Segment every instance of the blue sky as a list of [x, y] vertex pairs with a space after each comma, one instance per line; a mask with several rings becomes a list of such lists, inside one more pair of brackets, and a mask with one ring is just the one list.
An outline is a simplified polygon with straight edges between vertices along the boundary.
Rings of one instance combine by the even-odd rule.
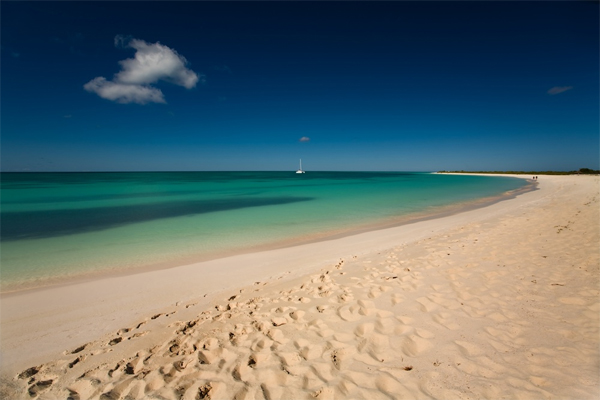
[[584, 167], [599, 169], [599, 53], [598, 2], [445, 2], [1, 2], [1, 133], [2, 171], [275, 170], [295, 170], [301, 157], [306, 170], [572, 170]]

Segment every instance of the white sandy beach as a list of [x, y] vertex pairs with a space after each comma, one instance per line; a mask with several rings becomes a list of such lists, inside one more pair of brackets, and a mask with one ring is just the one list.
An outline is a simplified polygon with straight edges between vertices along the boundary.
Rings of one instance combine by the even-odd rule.
[[173, 268], [7, 295], [1, 298], [2, 393], [6, 399], [384, 399], [412, 398], [471, 399], [596, 399], [600, 397], [600, 197], [598, 176], [539, 176], [539, 190], [482, 208], [432, 220], [317, 243], [226, 258]]

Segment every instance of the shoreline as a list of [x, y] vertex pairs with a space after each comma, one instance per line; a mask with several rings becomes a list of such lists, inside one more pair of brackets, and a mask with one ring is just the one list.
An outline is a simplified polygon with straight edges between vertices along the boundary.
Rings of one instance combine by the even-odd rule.
[[[489, 358], [481, 361], [484, 354], [468, 340], [457, 338], [455, 343], [460, 351], [443, 342], [438, 353], [443, 360], [427, 360], [431, 365], [419, 364], [443, 333], [461, 332], [459, 328], [454, 329], [453, 315], [463, 309], [457, 304], [473, 303], [467, 315], [457, 315], [456, 321], [479, 323], [489, 315], [498, 325], [486, 331], [499, 343], [496, 352], [505, 341], [501, 334], [502, 324], [518, 319], [515, 316], [521, 312], [505, 305], [517, 297], [509, 294], [510, 288], [503, 288], [503, 280], [496, 277], [510, 278], [490, 263], [496, 262], [494, 254], [515, 271], [526, 267], [519, 264], [527, 261], [532, 255], [518, 253], [511, 255], [494, 237], [485, 237], [494, 233], [505, 235], [513, 230], [503, 226], [522, 226], [530, 230], [525, 233], [515, 229], [514, 234], [506, 236], [506, 241], [515, 240], [515, 247], [523, 241], [536, 240], [531, 235], [544, 237], [545, 242], [533, 243], [518, 251], [538, 251], [540, 247], [549, 246], [547, 251], [551, 252], [563, 244], [553, 242], [585, 231], [575, 232], [571, 220], [547, 221], [547, 217], [558, 218], [553, 212], [562, 208], [570, 212], [579, 207], [587, 218], [598, 214], [598, 177], [539, 177], [539, 189], [525, 193], [508, 200], [442, 217], [420, 221], [396, 227], [372, 231], [349, 236], [262, 252], [185, 265], [176, 268], [151, 271], [134, 275], [110, 277], [63, 287], [52, 287], [22, 294], [21, 292], [2, 298], [2, 370], [5, 381], [22, 388], [37, 385], [14, 377], [36, 364], [40, 370], [38, 384], [43, 377], [53, 381], [52, 388], [40, 385], [39, 389], [65, 393], [68, 387], [94, 394], [90, 398], [116, 389], [118, 382], [126, 382], [113, 373], [110, 380], [103, 375], [94, 379], [105, 382], [107, 386], [90, 386], [95, 380], [85, 380], [85, 384], [75, 378], [104, 364], [117, 363], [116, 369], [123, 368], [125, 380], [127, 374], [125, 366], [135, 362], [145, 353], [149, 360], [154, 353], [151, 352], [149, 357], [146, 348], [152, 348], [152, 343], [170, 343], [181, 335], [172, 333], [183, 329], [183, 334], [194, 334], [196, 323], [224, 328], [228, 324], [223, 318], [238, 318], [242, 327], [244, 319], [234, 311], [244, 307], [232, 301], [258, 291], [261, 296], [274, 299], [273, 302], [287, 305], [284, 308], [294, 308], [302, 313], [292, 313], [283, 325], [291, 328], [295, 321], [306, 323], [305, 329], [313, 330], [324, 340], [332, 340], [333, 351], [351, 348], [339, 343], [367, 340], [367, 347], [337, 353], [341, 360], [347, 355], [355, 361], [336, 365], [326, 374], [338, 376], [347, 366], [371, 365], [373, 357], [378, 357], [377, 341], [383, 338], [401, 336], [400, 354], [414, 365], [421, 379], [434, 379], [441, 370], [436, 367], [449, 361], [449, 356], [456, 365], [470, 366], [466, 373], [477, 375], [474, 371], [487, 366], [488, 370], [501, 375], [497, 359], [493, 368]], [[570, 315], [570, 308], [585, 307], [588, 311], [581, 314], [593, 322], [583, 324], [587, 340], [598, 332], [598, 322], [591, 317], [590, 311], [598, 315], [598, 293], [592, 293], [598, 280], [597, 239], [599, 237], [597, 220], [587, 221], [586, 232], [592, 232], [592, 237], [583, 237], [593, 243], [576, 243], [574, 245], [587, 245], [579, 256], [593, 269], [584, 289], [575, 289], [549, 264], [549, 272], [539, 271], [540, 274], [553, 273], [546, 290], [587, 290], [588, 295], [594, 298], [590, 307], [590, 300], [579, 300], [576, 294], [565, 294], [558, 299]], [[319, 328], [320, 322], [310, 323], [309, 316], [314, 313], [314, 304], [322, 299], [347, 323], [374, 316], [380, 318], [373, 322], [375, 325], [354, 325], [351, 331], [337, 330], [338, 324], [325, 312], [316, 313], [330, 328]], [[222, 377], [219, 371], [206, 375], [206, 380], [212, 382], [215, 397], [218, 390], [226, 390], [219, 384], [233, 379], [237, 389], [259, 393], [251, 382], [241, 376], [247, 374], [232, 364]], [[369, 389], [399, 395], [402, 390], [391, 381], [393, 367], [381, 361], [387, 369], [384, 375], [377, 375], [377, 387]], [[287, 341], [279, 337], [280, 330], [265, 327], [265, 335], [280, 345], [273, 345], [278, 357], [285, 357], [282, 352], [300, 339]], [[587, 380], [585, 394], [598, 393], [597, 368], [583, 362], [588, 369], [581, 369]], [[287, 299], [310, 285], [310, 282], [323, 282], [317, 285], [324, 288], [322, 291], [338, 292], [334, 299], [317, 292]], [[519, 330], [512, 333], [506, 339], [531, 341], [530, 348], [546, 348], [531, 337], [520, 338], [519, 332], [527, 332], [527, 324], [518, 322]], [[547, 373], [540, 366], [533, 384], [538, 387], [548, 386], [555, 375]], [[268, 307], [252, 318], [268, 323], [283, 305], [273, 304], [273, 311]], [[559, 230], [564, 235], [555, 240], [558, 234], [554, 232], [536, 232], [537, 225], [527, 226], [529, 218]], [[475, 270], [465, 270], [464, 260], [470, 260], [467, 266], [477, 262], [477, 252], [493, 258]], [[412, 397], [423, 397], [423, 386], [411, 386], [407, 382], [404, 387]], [[145, 385], [145, 393], [151, 388], [151, 381], [137, 375], [136, 367], [131, 367], [130, 375], [138, 376], [136, 384]], [[293, 377], [300, 373], [292, 368], [301, 361], [282, 361], [284, 370]], [[226, 351], [248, 355], [232, 344], [215, 349], [220, 355]], [[332, 387], [315, 384], [305, 390], [332, 394]], [[443, 326], [413, 327], [431, 320], [430, 317], [422, 321], [414, 316], [431, 317]], [[452, 287], [460, 288], [458, 298], [462, 303], [456, 303], [456, 295], [445, 290], [447, 277]], [[452, 254], [463, 250], [458, 245], [469, 248], [462, 259], [453, 259], [449, 249], [452, 248]], [[173, 362], [184, 358], [172, 355], [157, 366], [173, 365]], [[341, 276], [335, 279], [348, 280], [341, 287], [330, 282], [338, 272]], [[479, 392], [479, 397], [499, 397], [503, 393]], [[587, 196], [586, 199], [577, 199], [566, 187], [575, 187], [576, 193]], [[546, 398], [545, 388], [538, 392], [526, 385], [521, 387]], [[272, 382], [266, 378], [264, 385], [268, 384], [274, 394], [279, 381]], [[561, 266], [571, 263], [572, 254], [558, 255], [569, 262], [560, 262]], [[478, 306], [482, 310], [492, 306], [495, 310], [478, 316]], [[355, 377], [352, 384], [361, 387], [368, 384]], [[429, 397], [445, 396], [429, 387]], [[593, 207], [576, 206], [580, 200], [587, 200]], [[477, 298], [487, 295], [489, 300], [477, 306]], [[400, 321], [402, 324], [389, 331], [385, 326]], [[313, 359], [300, 349], [300, 354], [307, 363]], [[523, 271], [517, 272], [531, 285], [529, 281], [540, 280], [527, 277]], [[534, 264], [545, 262], [543, 256], [536, 255]], [[391, 303], [379, 303], [379, 300], [391, 295]], [[460, 392], [444, 391], [446, 396], [456, 397]], [[485, 279], [479, 283], [478, 269], [482, 269]], [[281, 384], [294, 389], [296, 380]], [[471, 383], [479, 388], [482, 375]], [[596, 362], [598, 354], [583, 355]], [[542, 297], [541, 286], [536, 287], [538, 297]], [[584, 227], [584, 222], [578, 215], [577, 223]], [[399, 309], [388, 308], [399, 304], [406, 308]], [[488, 288], [477, 295], [477, 287]], [[377, 279], [378, 284], [368, 285], [368, 281]], [[356, 316], [351, 305], [357, 301]], [[476, 243], [485, 241], [489, 249]], [[489, 279], [498, 286], [487, 286]], [[319, 379], [327, 381], [323, 371]], [[255, 330], [245, 335], [261, 334]], [[371, 311], [370, 304], [380, 311]], [[566, 388], [574, 387], [570, 380]], [[551, 326], [559, 321], [549, 320]], [[471, 282], [475, 288], [467, 290]], [[427, 292], [434, 288], [437, 294]], [[213, 310], [225, 307], [218, 313]], [[132, 385], [126, 388], [133, 393]], [[414, 292], [414, 299], [407, 294]], [[355, 331], [356, 339], [349, 332]], [[224, 358], [226, 366], [229, 358]], [[444, 375], [448, 380], [452, 375]], [[357, 279], [353, 285], [351, 279]]]
[[[295, 246], [285, 247], [218, 258], [188, 264], [178, 265], [171, 268], [159, 268], [146, 270], [131, 274], [109, 274], [92, 279], [0, 294], [4, 310], [2, 317], [4, 321], [7, 307], [13, 302], [25, 304], [16, 309], [35, 309], [34, 304], [51, 304], [56, 303], [53, 299], [62, 297], [65, 291], [72, 291], [78, 296], [87, 299], [86, 306], [91, 308], [94, 303], [107, 301], [99, 293], [109, 292], [113, 283], [119, 283], [124, 292], [126, 287], [137, 285], [139, 278], [156, 284], [161, 281], [168, 281], [170, 273], [177, 271], [179, 276], [184, 275], [199, 276], [202, 270], [220, 270], [238, 271], [242, 263], [254, 263], [263, 264], [258, 270], [268, 269], [270, 275], [282, 272], [272, 265], [291, 257], [303, 260], [303, 265], [311, 265], [315, 270], [319, 264], [324, 265], [348, 254], [350, 250], [367, 243], [366, 250], [357, 251], [360, 253], [371, 252], [375, 249], [383, 249], [394, 245], [395, 230], [416, 226], [410, 222], [408, 224], [363, 232], [353, 235], [307, 243]], [[161, 296], [167, 296], [169, 300], [160, 302], [163, 304], [176, 303], [178, 296], [170, 292], [185, 292], [187, 297], [194, 296], [194, 290], [189, 287], [178, 290], [174, 285], [167, 290], [160, 287], [152, 288], [161, 292]], [[482, 207], [444, 216], [436, 219], [426, 219], [415, 223], [426, 223], [435, 226], [437, 221], [466, 213], [472, 213], [486, 208]], [[146, 313], [158, 312], [159, 307], [150, 307], [146, 304], [153, 304], [149, 300], [137, 301], [138, 307]], [[332, 248], [340, 248], [342, 251], [332, 251], [336, 254], [325, 254], [324, 248], [332, 241]], [[68, 309], [68, 305], [58, 304], [48, 308], [47, 313], [51, 314], [53, 308]], [[133, 317], [138, 317], [143, 314], [137, 312], [132, 315], [122, 316], [121, 324]], [[116, 323], [104, 329], [99, 333], [104, 333], [118, 328]], [[302, 269], [301, 262], [296, 262], [286, 269]], [[91, 340], [94, 336], [89, 334], [80, 334], [82, 340]], [[379, 235], [385, 236], [388, 240], [375, 244]], [[258, 275], [257, 280], [270, 279], [267, 274]], [[303, 254], [319, 252], [318, 257], [307, 257]], [[236, 286], [244, 286], [245, 280], [236, 280]], [[227, 274], [223, 274], [217, 279], [227, 282]], [[110, 315], [115, 308], [109, 307], [103, 312]], [[52, 346], [52, 341], [47, 341], [48, 353], [50, 348], [60, 346]], [[504, 202], [494, 202], [490, 206], [514, 200], [510, 198]], [[220, 284], [221, 291], [231, 288]], [[81, 318], [86, 318], [86, 312], [81, 312]], [[213, 292], [208, 286], [204, 291]], [[353, 244], [344, 246], [344, 241]], [[139, 291], [138, 296], [144, 296]]]
[[158, 270], [176, 268], [180, 266], [212, 261], [224, 258], [281, 249], [343, 238], [368, 232], [399, 227], [423, 221], [435, 219], [477, 209], [508, 200], [525, 193], [537, 190], [536, 182], [521, 176], [502, 175], [527, 180], [529, 183], [521, 188], [500, 194], [500, 195], [435, 207], [421, 211], [353, 226], [349, 228], [340, 228], [336, 230], [311, 234], [304, 238], [299, 237], [238, 249], [192, 256], [181, 259], [119, 270], [106, 270], [86, 273], [65, 277], [49, 278], [38, 284], [20, 283], [10, 284], [0, 290], [0, 299], [24, 293], [30, 293], [51, 288], [66, 287], [102, 279], [123, 277], [131, 275], [136, 275]]

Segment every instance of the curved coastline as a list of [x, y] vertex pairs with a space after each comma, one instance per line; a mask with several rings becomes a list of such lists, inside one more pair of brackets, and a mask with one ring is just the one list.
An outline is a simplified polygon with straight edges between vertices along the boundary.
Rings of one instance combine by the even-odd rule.
[[[268, 280], [270, 276], [282, 274], [280, 264], [287, 264], [286, 271], [292, 271], [295, 276], [352, 253], [361, 254], [370, 253], [393, 246], [399, 241], [411, 241], [446, 224], [437, 223], [476, 213], [487, 208], [510, 203], [525, 196], [507, 198], [503, 203], [496, 198], [488, 207], [467, 209], [460, 213], [451, 213], [435, 219], [425, 218], [416, 221], [384, 228], [367, 230], [358, 233], [318, 240], [311, 240], [306, 243], [214, 258], [183, 264], [157, 266], [132, 273], [103, 274], [86, 279], [62, 282], [49, 286], [33, 288], [0, 294], [4, 310], [2, 325], [6, 336], [7, 321], [17, 315], [40, 313], [49, 315], [45, 329], [54, 330], [52, 315], [72, 311], [71, 299], [79, 299], [78, 305], [83, 309], [78, 313], [83, 320], [91, 318], [86, 310], [100, 303], [105, 304], [101, 316], [106, 317], [118, 309], [112, 296], [116, 292], [120, 293], [118, 302], [125, 299], [136, 306], [120, 313], [119, 318], [101, 329], [99, 334], [116, 329], [116, 321], [123, 323], [132, 317], [154, 312], [168, 304], [196, 296], [198, 292], [214, 293], [242, 285], [249, 280]], [[91, 339], [97, 332], [77, 332], [82, 338]], [[161, 302], [152, 301], [156, 298], [147, 292], [160, 293]], [[46, 353], [58, 348], [49, 340]], [[211, 280], [204, 280], [206, 270], [211, 272]], [[524, 194], [534, 195], [540, 191], [536, 190]], [[199, 288], [191, 282], [202, 282]]]
[[[187, 265], [247, 254], [274, 250], [343, 238], [372, 231], [392, 228], [460, 213], [494, 204], [537, 189], [537, 182], [525, 178], [529, 183], [519, 188], [494, 196], [486, 197], [439, 206], [432, 206], [422, 211], [412, 212], [393, 217], [387, 217], [365, 223], [354, 224], [346, 227], [341, 227], [278, 240], [271, 240], [266, 243], [225, 250], [205, 251], [199, 254], [195, 254], [167, 261], [148, 263], [135, 267], [104, 269], [85, 272], [79, 272], [71, 276], [65, 276], [47, 277], [39, 280], [14, 283], [4, 283], [0, 289], [0, 298], [26, 292], [31, 292], [56, 287], [62, 287], [107, 278], [141, 274], [156, 270], [177, 268], [183, 265]], [[509, 178], [524, 179], [523, 176], [502, 175]]]
[[[308, 282], [322, 274], [344, 272], [357, 296], [362, 292], [358, 283], [374, 278], [366, 273], [381, 274], [375, 270], [385, 265], [399, 272], [383, 274], [401, 287], [415, 291], [413, 301], [393, 289], [380, 298], [403, 299], [402, 314], [429, 315], [444, 321], [461, 310], [460, 306], [443, 307], [444, 313], [435, 313], [440, 306], [431, 302], [442, 294], [427, 294], [433, 288], [440, 291], [447, 278], [452, 282], [456, 273], [483, 274], [484, 278], [472, 277], [456, 283], [466, 291], [465, 285], [488, 281], [498, 274], [496, 263], [484, 263], [474, 270], [449, 255], [465, 245], [469, 248], [465, 254], [496, 254], [497, 259], [528, 279], [518, 284], [534, 285], [539, 294], [547, 292], [557, 300], [564, 299], [565, 312], [572, 316], [572, 307], [589, 307], [587, 296], [578, 301], [578, 292], [593, 290], [598, 273], [574, 286], [559, 276], [562, 264], [549, 264], [550, 270], [534, 274], [552, 273], [547, 283], [530, 277], [515, 264], [545, 262], [541, 251], [559, 251], [560, 247], [576, 243], [587, 248], [579, 253], [593, 269], [598, 253], [585, 243], [598, 240], [597, 212], [598, 200], [598, 177], [540, 177], [538, 189], [479, 208], [441, 217], [319, 242], [235, 256], [121, 277], [108, 277], [92, 281], [4, 296], [2, 300], [2, 353], [4, 378], [18, 385], [24, 382], [15, 378], [17, 373], [35, 365], [54, 374], [78, 356], [70, 355], [82, 346], [81, 355], [87, 357], [71, 370], [67, 368], [51, 390], [64, 391], [70, 381], [98, 363], [118, 363], [120, 359], [134, 359], [135, 354], [161, 340], [172, 341], [177, 322], [200, 315], [212, 315], [224, 303], [227, 311], [227, 300], [259, 290], [262, 297], [271, 296], [281, 304], [286, 304], [286, 293], [293, 293], [302, 282]], [[427, 351], [426, 343], [439, 341], [454, 330], [435, 337], [419, 328], [420, 336], [408, 336], [405, 356], [419, 369], [437, 371], [428, 358], [423, 360], [429, 367], [419, 361]], [[485, 306], [496, 307], [506, 315], [519, 312], [516, 308], [505, 309], [510, 301], [519, 303], [519, 297], [509, 293], [514, 283], [503, 285], [503, 279], [494, 281], [498, 286], [490, 287], [483, 285], [487, 293], [502, 295], [496, 300], [489, 298]], [[294, 307], [311, 316], [319, 294], [306, 301], [293, 301]], [[455, 359], [474, 350], [459, 343], [455, 354], [452, 345], [440, 353]], [[497, 235], [509, 235], [511, 242], [524, 244], [519, 248], [503, 249]], [[585, 326], [585, 335], [597, 333], [597, 322], [583, 323], [577, 319], [576, 326]], [[105, 345], [116, 337], [130, 337], [121, 346]], [[589, 377], [587, 361], [580, 361], [578, 373]], [[355, 300], [378, 303], [378, 297], [369, 298], [368, 291]], [[459, 297], [460, 301], [469, 304], [482, 295]], [[423, 279], [419, 285], [411, 287], [408, 279], [419, 278]], [[548, 325], [564, 323], [554, 319], [537, 321]], [[534, 346], [538, 334], [522, 339]], [[587, 241], [565, 242], [570, 237], [579, 239], [582, 232]], [[341, 307], [338, 312], [344, 312], [343, 303], [329, 302], [330, 307]], [[335, 316], [325, 313], [315, 315], [326, 321]], [[590, 382], [583, 393], [589, 395], [596, 383]], [[462, 321], [469, 326], [471, 319], [461, 316], [455, 321]], [[94, 348], [111, 350], [94, 356]], [[147, 334], [139, 339], [132, 338], [145, 329]], [[471, 321], [487, 321], [482, 314], [476, 318]], [[548, 291], [562, 290], [557, 298]], [[263, 311], [270, 322], [271, 314], [268, 308]], [[410, 273], [401, 279], [397, 279], [408, 268]], [[542, 225], [550, 227], [551, 231], [540, 231]], [[564, 225], [562, 234], [554, 227]], [[436, 272], [437, 265], [448, 273]], [[585, 214], [571, 216], [578, 209]], [[423, 323], [414, 319], [408, 325]], [[525, 289], [518, 286], [520, 297]], [[524, 386], [517, 390], [534, 390]], [[443, 261], [447, 251], [449, 262]], [[568, 227], [567, 220], [576, 222]]]

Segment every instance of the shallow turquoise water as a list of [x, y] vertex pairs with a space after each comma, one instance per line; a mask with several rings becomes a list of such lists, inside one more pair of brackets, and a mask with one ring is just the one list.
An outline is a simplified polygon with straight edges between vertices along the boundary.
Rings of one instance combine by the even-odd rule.
[[499, 195], [522, 187], [527, 183], [522, 179], [418, 173], [337, 172], [310, 172], [303, 174], [288, 172], [171, 172], [167, 173], [54, 173], [2, 174], [1, 275], [1, 290], [13, 290], [44, 285], [95, 273], [118, 272], [159, 264], [174, 264], [237, 252], [250, 251], [258, 246], [287, 245], [355, 229], [366, 224], [375, 224], [400, 216], [431, 211], [443, 206]]

